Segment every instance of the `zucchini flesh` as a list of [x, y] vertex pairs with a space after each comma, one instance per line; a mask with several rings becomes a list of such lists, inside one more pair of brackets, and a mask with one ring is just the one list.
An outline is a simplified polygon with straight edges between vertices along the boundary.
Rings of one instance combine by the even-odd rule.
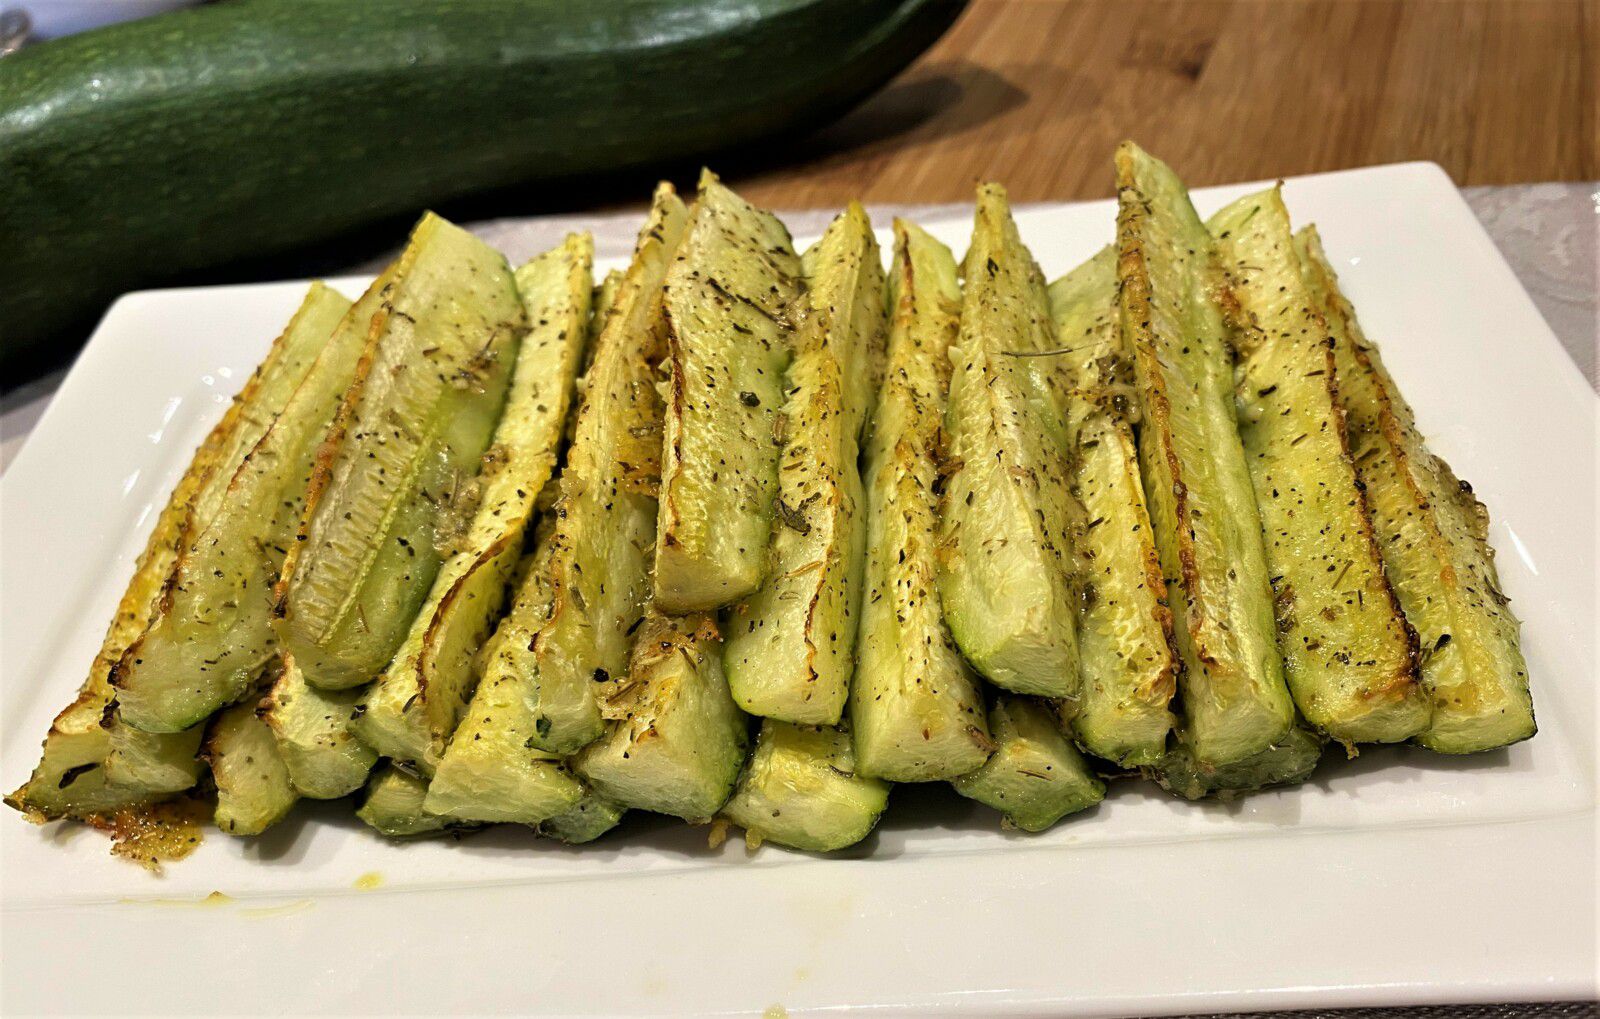
[[390, 838], [408, 838], [439, 833], [461, 827], [449, 819], [426, 811], [423, 806], [429, 788], [426, 780], [393, 765], [385, 765], [374, 773], [368, 784], [363, 802], [356, 812], [357, 817], [380, 834]]
[[1243, 760], [1283, 740], [1293, 723], [1294, 708], [1282, 676], [1260, 521], [1235, 419], [1231, 364], [1224, 330], [1223, 301], [1231, 301], [1209, 234], [1195, 213], [1181, 182], [1168, 167], [1128, 142], [1117, 150], [1120, 308], [1123, 331], [1133, 352], [1141, 412], [1140, 462], [1148, 506], [1175, 619], [1175, 637], [1184, 666], [1180, 687], [1186, 738], [1199, 761], [1216, 766]]
[[195, 786], [203, 767], [198, 755], [205, 726], [197, 725], [178, 733], [148, 733], [117, 720], [114, 710], [104, 723], [109, 740], [109, 748], [104, 760], [106, 781], [123, 788], [147, 790], [152, 796], [181, 792]]
[[626, 812], [626, 808], [586, 788], [582, 799], [562, 813], [540, 824], [537, 829], [541, 835], [574, 845], [593, 841], [616, 827]]
[[670, 255], [683, 231], [687, 213], [670, 185], [663, 184], [657, 191], [631, 263], [611, 305], [595, 321], [600, 330], [558, 492], [551, 534], [538, 542], [537, 566], [527, 572], [510, 609], [486, 647], [481, 688], [490, 687], [496, 700], [516, 691], [526, 708], [506, 737], [550, 754], [567, 755], [599, 737], [604, 728], [596, 693], [599, 683], [626, 672], [629, 645], [649, 598], [649, 566], [654, 542], [662, 415], [653, 366], [660, 343], [660, 292]]
[[601, 796], [623, 806], [669, 814], [693, 821], [709, 820], [730, 797], [744, 760], [748, 741], [747, 718], [733, 703], [723, 674], [720, 644], [712, 617], [705, 615], [674, 619], [651, 612], [639, 630], [628, 673], [608, 691], [605, 713], [609, 719], [605, 733], [571, 759], [571, 765]]
[[1308, 779], [1320, 760], [1324, 747], [1324, 738], [1299, 725], [1291, 729], [1284, 739], [1251, 757], [1228, 765], [1211, 766], [1197, 760], [1190, 746], [1181, 743], [1157, 766], [1145, 769], [1146, 774], [1170, 793], [1191, 800], [1213, 797], [1227, 801], [1269, 787], [1299, 784]]
[[810, 265], [808, 313], [796, 336], [797, 349], [787, 375], [783, 446], [779, 461], [778, 514], [767, 579], [756, 593], [723, 614], [725, 666], [734, 700], [746, 712], [791, 722], [822, 725], [838, 723], [844, 708], [853, 671], [864, 553], [863, 493], [858, 465], [860, 429], [869, 409], [875, 364], [881, 360], [885, 325], [885, 291], [879, 251], [864, 210], [853, 202], [802, 260]]
[[[172, 766], [196, 773], [194, 733], [144, 734], [116, 718], [104, 724], [116, 698], [110, 675], [128, 647], [143, 633], [161, 605], [162, 591], [201, 512], [213, 513], [218, 501], [211, 492], [226, 489], [243, 453], [253, 447], [309, 368], [303, 346], [318, 350], [327, 337], [316, 338], [313, 331], [329, 318], [336, 320], [350, 302], [318, 282], [312, 286], [294, 318], [198, 449], [157, 519], [78, 697], [54, 719], [40, 761], [27, 783], [5, 799], [9, 805], [43, 821], [64, 816], [82, 817], [150, 800], [177, 783]], [[152, 775], [146, 762], [160, 763], [160, 775]], [[155, 776], [159, 789], [139, 784]]]
[[480, 491], [473, 477], [500, 413], [526, 319], [511, 271], [501, 255], [465, 231], [429, 213], [418, 223], [372, 326], [356, 384], [350, 388], [319, 454], [300, 528], [285, 564], [279, 637], [312, 684], [332, 689], [362, 685], [374, 679], [399, 649], [441, 566], [471, 519]]
[[536, 503], [553, 472], [587, 335], [592, 289], [592, 239], [575, 233], [561, 245], [517, 269], [516, 281], [530, 329], [522, 340], [501, 417], [474, 484], [476, 508], [432, 582], [428, 595], [398, 650], [367, 699], [361, 723], [370, 744], [388, 756], [431, 769], [464, 712], [476, 681], [472, 658], [482, 646], [499, 615]]
[[968, 660], [991, 682], [1007, 690], [1075, 700], [1080, 686], [1074, 620], [1078, 599], [1074, 589], [1069, 528], [1072, 511], [1062, 457], [1063, 423], [1059, 418], [1055, 358], [1036, 356], [1056, 346], [1045, 281], [1016, 230], [1003, 187], [988, 183], [979, 189], [972, 243], [964, 263], [965, 288], [945, 425], [949, 440], [945, 497], [942, 505], [940, 590], [951, 633]]
[[320, 354], [270, 427], [231, 476], [214, 516], [188, 539], [151, 626], [124, 655], [115, 674], [122, 721], [148, 731], [175, 732], [192, 726], [247, 694], [276, 651], [273, 586], [293, 538], [317, 451], [342, 397], [355, 379], [371, 321], [383, 305], [387, 275], [345, 312], [331, 332], [322, 332]]
[[857, 773], [894, 781], [933, 781], [955, 777], [981, 766], [990, 752], [983, 699], [977, 679], [952, 641], [940, 604], [937, 577], [937, 489], [942, 415], [950, 368], [947, 353], [957, 331], [960, 295], [955, 262], [948, 249], [916, 226], [896, 220], [894, 257], [889, 279], [890, 325], [886, 371], [866, 449], [867, 548], [856, 668], [848, 705]]
[[273, 732], [258, 715], [258, 705], [247, 700], [220, 712], [212, 721], [207, 732], [204, 754], [210, 766], [217, 794], [214, 822], [225, 833], [243, 836], [259, 835], [288, 814], [298, 798]]
[[1003, 825], [1031, 832], [1044, 831], [1066, 816], [1098, 804], [1104, 797], [1105, 786], [1071, 742], [1061, 734], [1054, 713], [1040, 701], [1002, 694], [989, 709], [989, 723], [996, 750], [980, 768], [951, 781], [960, 794], [988, 805], [1003, 813]]
[[1416, 640], [1389, 585], [1347, 443], [1332, 344], [1326, 324], [1305, 285], [1279, 188], [1239, 199], [1214, 215], [1208, 224], [1243, 314], [1233, 342], [1240, 355], [1235, 386], [1241, 437], [1263, 527], [1286, 680], [1303, 717], [1316, 728], [1345, 743], [1402, 741], [1428, 724], [1430, 709], [1415, 672]]
[[1383, 365], [1376, 346], [1365, 336], [1312, 227], [1307, 227], [1296, 239], [1308, 285], [1333, 337], [1340, 384], [1338, 393], [1345, 415], [1353, 459], [1363, 484], [1388, 576], [1409, 621], [1419, 634], [1422, 651], [1420, 678], [1432, 704], [1431, 723], [1415, 739], [1421, 745], [1446, 754], [1489, 750], [1531, 737], [1537, 731], [1517, 620], [1501, 590], [1487, 538], [1487, 511], [1445, 462], [1430, 452], [1415, 425], [1414, 414]]
[[801, 295], [802, 268], [786, 229], [777, 218], [746, 203], [707, 171], [703, 175], [691, 220], [667, 276], [664, 295], [667, 385], [655, 578], [655, 603], [666, 614], [708, 611], [751, 594], [760, 586], [767, 563], [774, 499], [778, 491], [776, 426], [783, 399], [783, 374], [790, 357], [795, 306]]
[[762, 723], [756, 746], [735, 791], [720, 815], [746, 831], [747, 844], [753, 848], [765, 841], [806, 851], [830, 852], [856, 844], [869, 834], [888, 804], [889, 783], [856, 775], [850, 735], [847, 728], [798, 726], [769, 719]]
[[1077, 621], [1081, 692], [1074, 711], [1063, 713], [1083, 748], [1124, 767], [1154, 764], [1162, 758], [1173, 719], [1169, 707], [1176, 688], [1177, 660], [1166, 592], [1143, 490], [1134, 430], [1133, 366], [1122, 340], [1117, 300], [1116, 251], [1110, 246], [1049, 287], [1061, 363], [1069, 379], [1066, 406], [1072, 492], [1083, 508], [1074, 536], [1081, 601]]
[[276, 738], [278, 751], [287, 769], [292, 786], [299, 795], [314, 799], [334, 799], [353, 793], [364, 785], [378, 755], [354, 735], [351, 718], [357, 711], [360, 694], [356, 691], [322, 689], [309, 684], [291, 656], [284, 656], [280, 673], [263, 702], [261, 716]]

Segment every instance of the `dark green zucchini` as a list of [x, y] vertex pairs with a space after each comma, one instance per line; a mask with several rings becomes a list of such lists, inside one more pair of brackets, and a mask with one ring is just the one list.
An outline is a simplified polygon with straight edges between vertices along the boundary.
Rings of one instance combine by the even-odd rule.
[[954, 22], [964, 0], [614, 0], [599, 5], [561, 0], [389, 0], [383, 3], [330, 3], [325, 0], [234, 0], [98, 30], [29, 48], [0, 63], [0, 335], [0, 376], [9, 378], [71, 354], [70, 333], [88, 323], [116, 294], [238, 260], [292, 250], [388, 217], [409, 218], [430, 205], [485, 189], [677, 160], [805, 129], [845, 110], [897, 73]]

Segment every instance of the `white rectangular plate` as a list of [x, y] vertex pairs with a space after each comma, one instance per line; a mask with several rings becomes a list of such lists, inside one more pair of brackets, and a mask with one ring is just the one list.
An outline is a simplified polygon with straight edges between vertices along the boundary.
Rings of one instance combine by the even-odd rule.
[[[1327, 760], [1312, 783], [1227, 806], [1179, 803], [1144, 783], [1119, 782], [1104, 805], [1039, 837], [1001, 834], [995, 815], [940, 788], [898, 788], [880, 832], [841, 859], [706, 845], [705, 830], [639, 818], [598, 844], [575, 851], [506, 827], [457, 841], [386, 844], [352, 820], [349, 803], [311, 805], [258, 841], [211, 836], [196, 856], [155, 878], [108, 856], [102, 838], [0, 818], [4, 1011], [287, 1012], [737, 1013], [852, 1005], [908, 1012], [1069, 1015], [1584, 996], [1595, 993], [1596, 399], [1441, 169], [1410, 164], [1290, 180], [1285, 195], [1298, 223], [1316, 221], [1354, 302], [1435, 445], [1491, 507], [1504, 586], [1521, 614], [1541, 733], [1513, 749], [1456, 761], [1401, 747], [1365, 751], [1357, 762]], [[0, 613], [3, 780], [8, 790], [25, 779], [52, 714], [73, 697], [149, 526], [196, 445], [301, 298], [303, 283], [144, 292], [124, 297], [108, 314], [0, 486]], [[1114, 202], [1026, 210], [1018, 217], [1025, 237], [1052, 278], [1113, 238]], [[1202, 214], [1249, 190], [1239, 185], [1196, 192]], [[960, 252], [970, 227], [956, 220], [925, 224]], [[194, 905], [214, 890], [232, 898], [218, 905]]]

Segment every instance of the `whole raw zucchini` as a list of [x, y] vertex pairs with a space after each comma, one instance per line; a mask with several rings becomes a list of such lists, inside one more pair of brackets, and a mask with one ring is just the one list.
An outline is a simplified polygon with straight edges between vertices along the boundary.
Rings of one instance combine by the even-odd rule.
[[954, 22], [966, 0], [390, 0], [347, 4], [321, 0], [234, 0], [112, 27], [29, 48], [0, 62], [0, 375], [8, 379], [71, 354], [83, 327], [117, 294], [239, 259], [288, 251], [387, 217], [415, 215], [422, 207], [484, 189], [680, 159], [806, 128], [845, 110], [898, 72]]

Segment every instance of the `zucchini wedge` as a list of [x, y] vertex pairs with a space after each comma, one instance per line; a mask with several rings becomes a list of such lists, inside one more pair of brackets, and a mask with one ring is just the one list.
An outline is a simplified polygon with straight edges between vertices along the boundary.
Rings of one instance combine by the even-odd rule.
[[650, 613], [640, 628], [627, 675], [609, 682], [604, 712], [609, 721], [603, 735], [572, 758], [569, 765], [601, 795], [619, 805], [677, 816], [693, 822], [710, 820], [730, 797], [745, 758], [748, 741], [748, 721], [729, 696], [721, 662], [721, 649], [714, 621], [708, 614], [677, 619]]
[[940, 604], [937, 571], [938, 464], [942, 461], [941, 424], [950, 368], [948, 352], [957, 332], [960, 295], [955, 262], [949, 250], [915, 225], [895, 221], [895, 250], [889, 278], [890, 325], [886, 371], [866, 448], [867, 548], [857, 656], [849, 703], [856, 773], [893, 781], [934, 781], [956, 777], [983, 765], [991, 750], [980, 684], [951, 639]]
[[1059, 415], [1058, 359], [1041, 355], [1056, 345], [1044, 278], [1017, 232], [1003, 187], [987, 183], [979, 188], [972, 242], [964, 263], [965, 287], [945, 424], [949, 445], [941, 520], [940, 592], [949, 629], [968, 660], [994, 685], [1016, 692], [1076, 700], [1080, 686], [1074, 619], [1077, 605], [1069, 529], [1073, 513], [1063, 459], [1064, 424]]
[[194, 786], [204, 768], [198, 756], [205, 729], [204, 724], [176, 733], [148, 733], [121, 722], [113, 708], [103, 723], [109, 737], [109, 748], [104, 761], [105, 777], [111, 784], [130, 789], [143, 789], [156, 796], [184, 791]]
[[1134, 428], [1137, 417], [1131, 358], [1123, 344], [1117, 301], [1116, 250], [1110, 246], [1051, 285], [1050, 294], [1062, 364], [1068, 379], [1066, 414], [1072, 492], [1083, 508], [1073, 534], [1081, 598], [1077, 621], [1081, 692], [1074, 711], [1063, 711], [1083, 749], [1123, 767], [1155, 764], [1163, 757], [1173, 720], [1169, 705], [1175, 693], [1178, 667], [1166, 590], [1143, 491]]
[[196, 756], [201, 730], [196, 727], [170, 734], [143, 733], [128, 726], [116, 711], [112, 674], [124, 654], [162, 610], [163, 592], [189, 540], [215, 512], [235, 470], [287, 404], [350, 303], [335, 291], [317, 282], [311, 287], [296, 314], [203, 443], [157, 519], [78, 698], [54, 719], [40, 762], [29, 782], [5, 801], [38, 819], [88, 815], [150, 800], [192, 786], [201, 768]]
[[360, 699], [359, 691], [322, 689], [309, 684], [291, 656], [283, 656], [281, 671], [262, 704], [261, 716], [274, 735], [292, 785], [299, 795], [313, 799], [336, 799], [350, 794], [363, 787], [378, 755], [355, 736], [351, 723]]
[[1520, 625], [1501, 590], [1487, 536], [1487, 511], [1444, 461], [1431, 453], [1416, 427], [1414, 415], [1382, 363], [1377, 347], [1365, 336], [1312, 227], [1305, 228], [1296, 239], [1309, 288], [1332, 333], [1339, 380], [1338, 395], [1344, 411], [1352, 455], [1367, 498], [1388, 576], [1411, 625], [1419, 634], [1422, 651], [1420, 677], [1432, 706], [1431, 722], [1414, 741], [1442, 753], [1470, 753], [1496, 748], [1531, 737], [1537, 730], [1519, 634]]
[[1045, 831], [1063, 817], [1098, 804], [1105, 796], [1105, 785], [1060, 730], [1054, 712], [1037, 700], [1001, 694], [989, 709], [989, 725], [997, 749], [979, 769], [951, 780], [958, 793], [994, 808], [1003, 814], [1003, 826], [1031, 832]]
[[588, 331], [592, 291], [592, 239], [574, 233], [559, 246], [516, 270], [517, 287], [531, 328], [521, 341], [503, 411], [473, 487], [475, 508], [463, 521], [464, 533], [456, 537], [400, 647], [368, 695], [357, 732], [381, 754], [431, 770], [465, 710], [477, 678], [472, 659], [488, 637], [499, 614], [539, 498], [553, 472]]
[[428, 789], [428, 781], [391, 764], [382, 766], [369, 781], [363, 801], [356, 813], [357, 817], [383, 836], [396, 839], [409, 838], [441, 833], [463, 827], [450, 819], [426, 812], [423, 805]]
[[766, 569], [778, 475], [777, 422], [783, 399], [783, 374], [790, 357], [797, 303], [802, 299], [802, 268], [787, 231], [775, 216], [752, 207], [705, 170], [689, 225], [666, 278], [664, 297], [666, 332], [666, 400], [654, 598], [662, 612], [672, 614], [708, 611], [750, 595], [760, 586]]
[[248, 700], [221, 711], [211, 722], [207, 732], [203, 754], [211, 769], [217, 795], [214, 822], [225, 833], [243, 836], [257, 836], [285, 817], [299, 798], [291, 781], [288, 768], [278, 750], [277, 740], [270, 728], [258, 715], [258, 705]]
[[1270, 787], [1299, 784], [1307, 780], [1319, 762], [1325, 745], [1325, 738], [1298, 724], [1279, 742], [1245, 760], [1222, 766], [1210, 766], [1198, 761], [1188, 745], [1180, 744], [1158, 765], [1142, 770], [1165, 790], [1177, 796], [1191, 800], [1213, 797], [1226, 801]]
[[796, 352], [787, 374], [788, 396], [783, 409], [783, 446], [779, 461], [778, 516], [767, 577], [758, 592], [724, 612], [724, 662], [734, 700], [746, 712], [795, 723], [831, 725], [839, 721], [847, 699], [854, 662], [864, 551], [863, 491], [858, 467], [860, 430], [870, 409], [875, 365], [881, 362], [885, 328], [885, 291], [879, 251], [864, 210], [853, 202], [802, 260], [816, 269], [808, 272], [808, 313], [796, 336]]
[[[536, 825], [574, 808], [587, 792], [583, 783], [571, 774], [560, 758], [536, 748], [539, 726], [523, 675], [515, 670], [490, 668], [480, 682], [466, 714], [435, 768], [428, 757], [419, 770], [432, 773], [424, 805], [429, 813], [468, 821], [507, 822]], [[524, 569], [533, 586], [523, 585], [524, 604], [549, 607], [549, 587], [541, 582], [548, 577], [553, 546], [550, 540], [550, 516], [540, 525], [537, 548]]]
[[124, 653], [114, 672], [120, 722], [154, 733], [175, 733], [202, 723], [212, 712], [243, 697], [275, 653], [272, 629], [272, 585], [294, 532], [294, 519], [316, 449], [355, 371], [368, 321], [381, 300], [375, 287], [351, 310], [335, 293], [315, 315], [298, 314], [285, 337], [320, 352], [267, 430], [219, 471], [223, 491], [205, 496], [212, 515], [190, 521], [181, 551], [146, 630]]
[[114, 677], [123, 722], [147, 731], [177, 732], [203, 722], [210, 714], [246, 695], [276, 651], [274, 585], [294, 536], [317, 452], [343, 396], [357, 376], [371, 322], [381, 310], [391, 275], [385, 274], [339, 319], [337, 327], [319, 336], [320, 354], [270, 427], [230, 477], [215, 514], [188, 538], [148, 629], [123, 655]]
[[764, 841], [810, 852], [831, 852], [856, 844], [871, 832], [887, 805], [890, 787], [886, 782], [856, 775], [850, 735], [847, 728], [798, 726], [769, 719], [763, 722], [756, 744], [733, 795], [723, 808], [720, 816], [745, 830], [747, 845], [753, 849]]
[[1140, 462], [1148, 506], [1175, 619], [1175, 638], [1184, 666], [1180, 684], [1186, 739], [1200, 762], [1216, 767], [1246, 759], [1283, 740], [1294, 723], [1294, 706], [1283, 679], [1259, 514], [1236, 423], [1223, 305], [1233, 302], [1210, 238], [1174, 172], [1129, 142], [1117, 150], [1120, 309], [1123, 333], [1132, 350], [1141, 412]]
[[1277, 187], [1240, 199], [1216, 213], [1208, 223], [1241, 310], [1233, 341], [1238, 357], [1234, 386], [1241, 438], [1261, 518], [1286, 680], [1303, 717], [1314, 727], [1344, 744], [1400, 742], [1426, 727], [1431, 711], [1415, 670], [1416, 641], [1388, 581], [1347, 442], [1332, 340], [1305, 284], [1281, 192]]
[[474, 477], [500, 415], [526, 318], [512, 273], [501, 255], [467, 232], [430, 213], [418, 223], [372, 325], [355, 384], [350, 387], [318, 456], [301, 524], [282, 571], [279, 638], [312, 684], [333, 690], [366, 684], [375, 678], [401, 646], [441, 566], [469, 526], [482, 491]]
[[[669, 184], [659, 186], [631, 263], [611, 305], [594, 323], [599, 329], [570, 448], [558, 485], [551, 535], [540, 537], [535, 563], [520, 584], [510, 612], [502, 619], [483, 653], [483, 678], [478, 688], [497, 701], [515, 695], [525, 706], [525, 715], [499, 714], [510, 754], [523, 744], [550, 754], [569, 755], [600, 736], [604, 728], [596, 693], [599, 683], [626, 672], [630, 644], [650, 598], [649, 566], [654, 544], [662, 417], [654, 366], [661, 343], [660, 292], [668, 263], [686, 222], [685, 208]], [[480, 718], [494, 713], [471, 709]]]
[[579, 804], [585, 791], [584, 784], [569, 772], [560, 758], [529, 747], [524, 733], [532, 734], [532, 727], [525, 724], [528, 713], [520, 693], [508, 682], [479, 686], [479, 691], [430, 781], [424, 805], [427, 812], [468, 821], [517, 823], [533, 826], [560, 815]]
[[572, 845], [584, 844], [593, 841], [616, 827], [626, 812], [625, 808], [588, 789], [579, 802], [562, 813], [538, 825], [538, 834]]

